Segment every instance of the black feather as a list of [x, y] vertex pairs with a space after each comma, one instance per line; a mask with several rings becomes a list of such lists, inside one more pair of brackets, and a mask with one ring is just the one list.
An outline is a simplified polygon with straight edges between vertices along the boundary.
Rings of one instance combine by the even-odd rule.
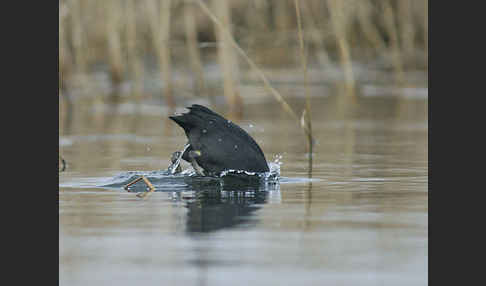
[[209, 109], [201, 105], [195, 104], [188, 108], [190, 112], [180, 115], [170, 116], [171, 119], [183, 128], [189, 141], [190, 146], [182, 158], [189, 162], [188, 151], [195, 150], [199, 150], [202, 154], [195, 160], [207, 173], [216, 175], [225, 170], [242, 170], [252, 172], [268, 172], [269, 168], [263, 152], [251, 136], [244, 130], [235, 124]]

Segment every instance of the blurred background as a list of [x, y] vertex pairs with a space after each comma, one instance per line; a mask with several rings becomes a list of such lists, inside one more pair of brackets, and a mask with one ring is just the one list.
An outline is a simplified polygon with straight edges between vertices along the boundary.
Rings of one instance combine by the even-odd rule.
[[[59, 183], [59, 250], [60, 285], [162, 285], [428, 285], [428, 1], [419, 0], [114, 0], [59, 0], [59, 144], [60, 164]], [[202, 189], [184, 184], [159, 189], [146, 201], [121, 189], [100, 188], [107, 180], [133, 175], [130, 171], [145, 172], [167, 169], [172, 152], [182, 149], [187, 140], [184, 131], [166, 117], [195, 103], [205, 105], [236, 123], [248, 132], [262, 148], [268, 162], [280, 165], [281, 181], [271, 189], [257, 190], [258, 196], [240, 197], [224, 190], [209, 198], [195, 197]], [[306, 131], [312, 122], [313, 149], [310, 153]], [[312, 180], [308, 179], [310, 158], [312, 158]], [[181, 190], [191, 193], [188, 200]]]
[[[87, 0], [60, 0], [59, 21], [59, 78], [61, 99], [73, 103], [79, 98], [106, 96], [136, 100], [151, 99], [171, 109], [188, 99], [198, 98], [223, 104], [236, 116], [243, 111], [245, 103], [267, 97], [262, 82], [200, 6], [200, 1], [112, 0], [103, 1]], [[339, 92], [355, 95], [381, 92], [414, 94], [419, 97], [427, 93], [428, 43], [428, 1], [420, 0], [299, 0], [302, 31], [308, 70], [308, 82], [312, 95], [316, 96]], [[298, 96], [299, 91], [290, 87], [300, 87], [303, 82], [296, 4], [294, 0], [236, 0], [222, 1], [203, 1], [231, 34], [236, 42], [265, 74], [282, 96]], [[391, 90], [391, 86], [401, 87]]]

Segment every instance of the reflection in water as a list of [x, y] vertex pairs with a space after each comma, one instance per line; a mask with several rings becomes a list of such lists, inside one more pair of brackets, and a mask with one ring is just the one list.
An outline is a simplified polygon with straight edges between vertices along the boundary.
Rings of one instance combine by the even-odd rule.
[[257, 221], [252, 218], [252, 214], [268, 201], [270, 193], [273, 197], [280, 196], [280, 184], [278, 180], [272, 181], [247, 181], [243, 182], [236, 178], [221, 178], [217, 179], [204, 177], [185, 177], [186, 186], [185, 190], [190, 192], [192, 195], [188, 197], [183, 195], [183, 191], [173, 192], [173, 199], [177, 201], [186, 201], [186, 207], [189, 211], [187, 215], [187, 233], [207, 233], [221, 229], [244, 225], [249, 226], [255, 225]]
[[312, 182], [309, 182], [305, 194], [305, 210], [304, 223], [306, 232], [310, 227], [311, 223], [311, 219], [312, 213], [311, 215], [312, 197]]
[[67, 134], [66, 135], [71, 133], [72, 124], [73, 120], [73, 105], [71, 97], [68, 91], [63, 89], [61, 93], [60, 94], [59, 102], [60, 106], [59, 111], [59, 130], [62, 130], [63, 134]]
[[[211, 238], [208, 235], [215, 231], [237, 227], [243, 227], [247, 228], [256, 226], [260, 222], [256, 218], [255, 211], [261, 208], [263, 204], [267, 203], [270, 195], [280, 197], [280, 184], [277, 182], [270, 184], [262, 184], [258, 186], [247, 186], [241, 187], [230, 186], [222, 184], [218, 187], [214, 186], [212, 187], [207, 186], [196, 192], [195, 197], [187, 201], [186, 206], [188, 210], [186, 224], [186, 232], [193, 238], [198, 240], [202, 239], [198, 245], [205, 245], [205, 247], [194, 247], [192, 250], [196, 256], [188, 262], [195, 266], [197, 270], [197, 285], [208, 285], [208, 269], [213, 266], [223, 265], [227, 266], [231, 264], [229, 261], [219, 261], [214, 259], [216, 251], [211, 245], [206, 242]], [[181, 193], [178, 192], [179, 199]]]
[[[192, 233], [205, 233], [244, 224], [253, 225], [257, 222], [251, 218], [252, 213], [266, 203], [270, 193], [273, 197], [280, 196], [280, 184], [279, 177], [272, 177], [264, 179], [257, 176], [237, 175], [228, 173], [228, 175], [220, 178], [185, 175], [178, 174], [174, 175], [169, 174], [170, 171], [139, 172], [126, 172], [118, 175], [99, 187], [110, 189], [119, 189], [142, 175], [149, 179], [155, 188], [155, 192], [171, 192], [173, 201], [185, 201], [189, 211], [187, 219], [187, 232]], [[146, 192], [146, 185], [142, 183], [137, 183], [130, 186], [129, 192]]]
[[198, 192], [195, 199], [188, 201], [186, 206], [189, 211], [187, 217], [187, 231], [190, 233], [205, 233], [244, 224], [246, 226], [253, 226], [257, 222], [250, 217], [254, 211], [262, 207], [259, 205], [266, 203], [268, 192], [256, 190], [248, 192], [246, 191], [224, 191], [215, 190], [209, 191]]

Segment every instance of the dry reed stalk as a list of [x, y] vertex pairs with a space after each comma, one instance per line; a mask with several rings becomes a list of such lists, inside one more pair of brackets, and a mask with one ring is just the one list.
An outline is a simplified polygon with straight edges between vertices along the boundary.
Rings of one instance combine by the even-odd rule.
[[395, 79], [398, 84], [404, 84], [403, 68], [401, 54], [398, 37], [398, 34], [395, 22], [395, 17], [390, 1], [383, 1], [383, 13], [385, 28], [390, 38], [390, 45], [392, 56], [392, 61], [395, 71]]
[[425, 64], [428, 69], [428, 0], [425, 0], [424, 3], [424, 24], [423, 22], [424, 29], [424, 33], [423, 31], [424, 37], [424, 42], [426, 57]]
[[72, 57], [70, 53], [68, 48], [67, 37], [65, 29], [66, 22], [65, 20], [68, 16], [69, 11], [68, 11], [65, 3], [61, 1], [60, 5], [59, 10], [60, 15], [59, 16], [59, 60], [58, 64], [59, 82], [59, 91], [61, 96], [63, 90], [65, 86], [65, 75], [70, 73], [72, 66]]
[[[223, 85], [224, 95], [229, 105], [229, 109], [230, 117], [241, 117], [242, 109], [241, 100], [238, 99], [239, 71], [238, 61], [233, 52], [230, 46], [231, 44], [229, 39], [223, 35], [224, 31], [218, 27], [215, 26], [216, 30], [216, 37], [219, 44], [217, 50], [219, 63], [222, 69], [223, 79]], [[222, 25], [227, 29], [230, 34], [232, 34], [232, 30], [230, 22], [231, 15], [229, 6], [227, 1], [212, 0], [212, 5], [218, 18], [221, 19]]]
[[273, 11], [274, 24], [278, 41], [283, 40], [287, 41], [288, 37], [286, 36], [290, 27], [291, 21], [288, 2], [287, 0], [279, 0], [274, 2], [273, 0], [272, 5], [274, 12]]
[[[344, 149], [343, 151], [345, 164], [344, 162], [342, 166], [345, 166], [344, 175], [349, 178], [353, 178], [353, 158], [355, 153], [356, 139], [356, 130], [348, 120], [344, 125], [344, 137], [342, 140]], [[345, 116], [348, 118], [350, 116]]]
[[196, 80], [196, 94], [207, 95], [203, 73], [203, 67], [201, 62], [201, 58], [197, 38], [197, 31], [195, 17], [195, 8], [192, 3], [185, 2], [184, 5], [184, 22], [185, 32], [187, 43], [186, 45], [189, 56], [189, 60], [191, 68]]
[[[310, 38], [311, 42], [319, 48], [317, 51], [317, 59], [321, 66], [327, 66], [332, 64], [330, 60], [327, 52], [325, 46], [325, 42], [322, 30], [319, 26], [319, 20], [322, 20], [316, 18], [312, 12], [316, 7], [316, 3], [311, 1], [303, 1], [299, 6], [302, 11], [302, 14], [307, 15], [301, 19], [308, 28], [306, 30], [317, 31], [310, 33]], [[321, 4], [318, 1], [317, 4]]]
[[175, 101], [173, 97], [173, 89], [171, 69], [171, 61], [169, 40], [170, 36], [171, 3], [171, 0], [162, 0], [160, 7], [160, 12], [159, 14], [162, 20], [161, 27], [162, 28], [161, 33], [162, 33], [161, 58], [162, 74], [165, 85], [165, 89], [164, 93], [166, 97], [168, 105], [171, 109], [175, 108]]
[[268, 2], [257, 0], [253, 0], [252, 4], [254, 9], [247, 9], [246, 14], [247, 21], [251, 31], [254, 32], [264, 32], [269, 30], [267, 20], [269, 18], [268, 13]]
[[164, 89], [163, 93], [170, 109], [175, 109], [175, 101], [172, 94], [171, 63], [170, 50], [168, 41], [170, 28], [170, 9], [171, 1], [167, 0], [161, 1], [159, 9], [157, 9], [157, 2], [154, 0], [146, 1], [147, 6], [146, 7], [148, 11], [150, 29], [152, 34], [155, 53], [156, 54], [161, 72], [161, 78], [164, 85]]
[[403, 1], [398, 1], [398, 14], [400, 21], [400, 30], [401, 48], [401, 52], [406, 56], [412, 55], [415, 50], [415, 42], [414, 40], [415, 36], [415, 32], [413, 24], [412, 2], [409, 0]]
[[348, 96], [353, 96], [355, 93], [355, 84], [353, 72], [352, 67], [350, 51], [349, 44], [346, 37], [346, 32], [347, 18], [344, 10], [342, 4], [341, 0], [328, 0], [329, 11], [332, 25], [334, 30], [340, 56], [341, 65], [344, 71], [345, 81], [345, 91]]
[[359, 7], [357, 10], [357, 18], [361, 29], [366, 39], [370, 42], [374, 49], [374, 52], [379, 54], [380, 52], [385, 50], [385, 45], [382, 38], [379, 33], [376, 26], [372, 23], [372, 8], [369, 2], [364, 2], [359, 2]]
[[69, 56], [67, 52], [66, 46], [66, 42], [63, 24], [60, 22], [62, 22], [60, 17], [59, 22], [59, 54], [58, 71], [58, 75], [59, 77], [58, 82], [59, 86], [58, 86], [60, 94], [60, 96], [64, 85], [64, 79], [63, 74], [68, 70], [67, 66], [67, 62], [69, 62]]
[[309, 177], [313, 176], [312, 175], [312, 170], [313, 148], [313, 141], [311, 119], [311, 114], [310, 110], [311, 106], [310, 100], [310, 96], [308, 88], [307, 60], [307, 57], [304, 46], [304, 41], [302, 31], [301, 14], [299, 4], [299, 0], [294, 0], [297, 18], [298, 30], [299, 41], [300, 47], [300, 55], [301, 59], [304, 78], [304, 84], [306, 99], [306, 105], [304, 111], [302, 115], [302, 126], [306, 132], [307, 138], [307, 145], [309, 153]]
[[136, 96], [137, 99], [140, 99], [143, 91], [142, 76], [143, 78], [143, 68], [142, 64], [139, 60], [137, 52], [138, 45], [137, 44], [137, 28], [135, 0], [128, 0], [125, 4], [126, 27], [127, 55], [128, 66], [129, 66], [133, 76], [133, 82], [134, 82], [132, 91]]
[[124, 66], [120, 37], [120, 23], [121, 9], [120, 5], [112, 0], [103, 2], [103, 6], [107, 17], [106, 22], [106, 34], [108, 43], [108, 59], [110, 67], [110, 71], [112, 82], [115, 84], [119, 84], [123, 80]]
[[72, 40], [74, 59], [74, 65], [76, 68], [78, 73], [84, 73], [86, 69], [86, 62], [87, 58], [85, 52], [86, 50], [84, 44], [84, 33], [83, 29], [84, 25], [82, 19], [82, 1], [70, 1], [70, 7], [71, 15], [70, 19], [71, 21], [70, 25], [72, 29], [71, 33], [72, 35]]
[[247, 55], [241, 47], [237, 44], [232, 36], [217, 17], [212, 13], [209, 9], [201, 0], [196, 0], [204, 13], [222, 30], [223, 34], [228, 38], [229, 42], [236, 50], [246, 61], [249, 65], [257, 74], [263, 82], [265, 87], [269, 93], [273, 95], [276, 100], [282, 105], [283, 110], [293, 117], [294, 119], [299, 120], [299, 118], [292, 108], [288, 104], [284, 99], [279, 93], [278, 91], [273, 88], [263, 72], [258, 67]]
[[[137, 11], [137, 4], [143, 5], [152, 0], [134, 2], [137, 0], [115, 1], [111, 2], [90, 0], [60, 0], [60, 15], [68, 11], [59, 32], [60, 40], [60, 68], [63, 78], [68, 79], [70, 70], [83, 76], [88, 76], [87, 70], [91, 64], [102, 59], [109, 59], [115, 70], [120, 70], [119, 65], [123, 65], [130, 76], [138, 78], [143, 77], [136, 61], [142, 58], [135, 52], [155, 43], [145, 43], [145, 29], [152, 26], [152, 18], [149, 11]], [[343, 8], [344, 22], [349, 28], [344, 30], [345, 37], [335, 41], [338, 53], [351, 49], [355, 39], [366, 38], [366, 45], [359, 44], [365, 48], [365, 52], [375, 55], [394, 49], [386, 40], [390, 33], [390, 25], [384, 24], [383, 10], [374, 10], [384, 3], [389, 5], [393, 15], [396, 36], [403, 68], [408, 62], [410, 55], [414, 56], [418, 48], [424, 48], [427, 58], [428, 46], [428, 1], [392, 0], [354, 0], [350, 1], [340, 0], [325, 1], [319, 0], [300, 1], [301, 14], [306, 16], [301, 18], [304, 28], [303, 32], [309, 51], [322, 58], [321, 65], [329, 64], [325, 53], [329, 36], [334, 34], [332, 20], [328, 17], [323, 17], [329, 10], [331, 15], [336, 14], [333, 3]], [[261, 47], [268, 43], [274, 44], [275, 35], [287, 36], [281, 39], [286, 40], [288, 35], [295, 35], [284, 30], [293, 29], [294, 17], [289, 0], [263, 1], [259, 0], [243, 1], [249, 4], [243, 4], [239, 1], [221, 1], [217, 3], [228, 6], [234, 13], [231, 17], [236, 19], [238, 13], [244, 13], [247, 22], [239, 27], [255, 40], [253, 46]], [[186, 34], [183, 22], [192, 20], [178, 17], [185, 11], [174, 7], [169, 14], [172, 19], [170, 25], [178, 25], [170, 30], [182, 37]], [[162, 7], [169, 2], [157, 2], [154, 12], [157, 20], [161, 14], [158, 4]], [[279, 53], [288, 54], [293, 52], [293, 46], [278, 48]], [[209, 25], [195, 27], [201, 32], [206, 34], [211, 33]], [[256, 49], [251, 51], [257, 56], [264, 55], [264, 49]], [[348, 4], [359, 7], [353, 13], [349, 13]], [[112, 27], [118, 26], [117, 30], [110, 27], [108, 36], [104, 28], [105, 25]], [[161, 31], [161, 21], [156, 22], [157, 31]], [[390, 61], [397, 67], [397, 61], [390, 57]], [[355, 57], [348, 51], [348, 58]], [[382, 37], [382, 28], [387, 36]], [[110, 22], [114, 17], [118, 23]], [[180, 25], [174, 18], [182, 20]], [[120, 44], [123, 52], [120, 58]], [[125, 47], [128, 54], [125, 59]], [[118, 15], [120, 11], [125, 15]], [[278, 58], [272, 51], [274, 57]], [[120, 39], [124, 40], [119, 44]]]

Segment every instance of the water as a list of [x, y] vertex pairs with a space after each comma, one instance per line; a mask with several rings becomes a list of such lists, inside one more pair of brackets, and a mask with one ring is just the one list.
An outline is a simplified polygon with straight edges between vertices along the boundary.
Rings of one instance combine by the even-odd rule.
[[[404, 285], [426, 285], [428, 278], [428, 153], [427, 100], [419, 96], [370, 95], [366, 94], [349, 101], [338, 96], [312, 97], [312, 124], [316, 140], [312, 178], [308, 180], [306, 141], [300, 127], [272, 101], [247, 104], [243, 120], [232, 120], [249, 132], [262, 148], [268, 161], [279, 161], [282, 179], [277, 183], [262, 187], [256, 186], [243, 190], [217, 185], [192, 184], [183, 180], [162, 183], [161, 189], [143, 200], [119, 187], [98, 187], [115, 178], [167, 170], [171, 154], [184, 146], [186, 139], [183, 130], [167, 119], [165, 112], [144, 112], [144, 104], [122, 103], [105, 103], [101, 109], [77, 100], [70, 118], [60, 111], [60, 153], [67, 161], [67, 169], [59, 175], [59, 257], [60, 285]], [[300, 111], [304, 104], [301, 98], [289, 98], [290, 104]], [[224, 112], [220, 105], [215, 107], [216, 112]], [[182, 162], [184, 170], [191, 167]]]

